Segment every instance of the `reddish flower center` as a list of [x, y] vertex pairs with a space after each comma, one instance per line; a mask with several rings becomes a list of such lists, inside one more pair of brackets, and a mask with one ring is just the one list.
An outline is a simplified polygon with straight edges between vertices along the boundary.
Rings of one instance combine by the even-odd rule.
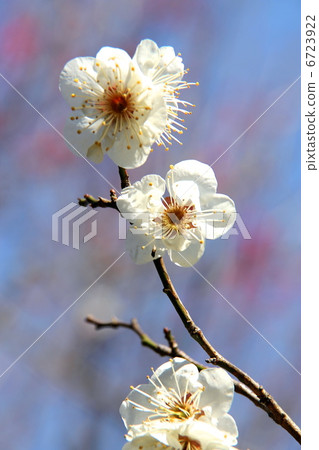
[[114, 112], [120, 114], [127, 109], [128, 105], [128, 102], [125, 96], [121, 94], [116, 94], [111, 98], [110, 103], [111, 108], [113, 111]]
[[175, 202], [171, 197], [166, 197], [164, 200], [164, 204], [166, 207], [163, 215], [162, 216], [162, 222], [164, 226], [175, 229], [182, 227], [186, 229], [195, 228], [192, 223], [192, 219], [189, 215], [190, 212], [194, 211], [195, 208], [194, 205], [180, 205]]

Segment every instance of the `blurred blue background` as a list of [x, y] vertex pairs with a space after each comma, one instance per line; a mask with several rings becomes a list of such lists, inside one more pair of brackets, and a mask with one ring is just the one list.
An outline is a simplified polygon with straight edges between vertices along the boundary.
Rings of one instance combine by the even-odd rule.
[[[188, 131], [183, 134], [183, 146], [174, 145], [169, 152], [157, 147], [144, 166], [129, 173], [133, 182], [148, 173], [166, 174], [169, 165], [192, 157], [211, 165], [298, 77], [300, 72], [300, 2], [295, 0], [257, 2], [253, 0], [163, 0], [159, 1], [137, 0], [49, 0], [0, 2], [0, 71], [61, 133], [69, 110], [58, 90], [59, 73], [66, 62], [75, 56], [93, 56], [104, 45], [123, 48], [132, 55], [140, 39], [151, 38], [161, 45], [172, 45], [190, 69], [187, 81], [199, 81], [200, 85], [184, 92], [183, 98], [196, 104], [192, 116], [186, 117]], [[152, 264], [136, 267], [126, 254], [0, 379], [0, 447], [9, 450], [119, 450], [124, 444], [124, 428], [117, 410], [131, 386], [144, 382], [151, 366], [156, 367], [165, 361], [142, 346], [129, 330], [94, 330], [83, 318], [90, 313], [104, 321], [116, 316], [125, 321], [137, 317], [143, 329], [156, 340], [163, 342], [163, 327], [171, 328], [182, 349], [198, 360], [204, 361], [206, 355], [188, 336], [164, 294]], [[0, 77], [0, 130], [1, 134], [0, 205], [1, 292], [0, 301], [0, 374], [71, 304], [76, 300], [125, 249], [125, 242], [118, 239], [118, 216], [113, 210], [100, 210], [97, 215], [98, 235], [78, 250], [51, 240], [51, 215], [85, 193], [108, 196], [110, 186], [83, 160], [71, 154], [62, 138]], [[300, 86], [298, 81], [213, 167], [219, 182], [219, 191], [232, 197], [252, 239], [230, 236], [228, 240], [208, 241], [205, 254], [195, 267], [300, 371], [300, 223], [300, 191], [299, 154], [300, 130]], [[300, 395], [300, 377], [192, 268], [180, 269], [167, 261], [167, 266], [178, 291], [196, 321], [219, 351], [265, 386], [293, 419], [299, 423]], [[236, 395], [231, 412], [239, 427], [239, 449], [292, 450], [300, 448], [292, 438], [246, 399]], [[106, 157], [97, 169], [119, 189], [117, 167]]]

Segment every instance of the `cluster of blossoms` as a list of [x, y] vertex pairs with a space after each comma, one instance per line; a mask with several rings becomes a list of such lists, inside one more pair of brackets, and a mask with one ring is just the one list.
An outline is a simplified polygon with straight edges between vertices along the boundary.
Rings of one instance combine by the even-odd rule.
[[73, 151], [95, 162], [101, 162], [105, 153], [118, 165], [125, 168], [137, 168], [145, 162], [151, 151], [151, 146], [156, 142], [167, 149], [172, 140], [180, 142], [173, 133], [181, 134], [185, 127], [178, 113], [191, 114], [185, 108], [191, 104], [178, 98], [181, 90], [193, 84], [182, 80], [185, 70], [180, 56], [176, 55], [172, 47], [159, 47], [151, 40], [143, 40], [138, 46], [132, 59], [124, 50], [104, 46], [95, 57], [79, 57], [69, 61], [61, 72], [59, 85], [62, 94], [70, 105], [72, 113], [66, 126], [65, 137]]
[[[66, 125], [65, 136], [72, 151], [97, 163], [102, 161], [105, 153], [119, 166], [127, 169], [139, 167], [147, 160], [154, 143], [167, 147], [174, 140], [180, 143], [175, 134], [182, 134], [184, 127], [180, 113], [189, 114], [186, 108], [190, 103], [179, 99], [180, 91], [194, 83], [183, 82], [185, 71], [180, 55], [176, 55], [172, 47], [158, 47], [152, 40], [143, 40], [138, 46], [132, 59], [124, 50], [104, 46], [94, 57], [75, 58], [66, 64], [60, 76], [60, 90], [70, 105], [72, 113]], [[235, 222], [236, 212], [234, 203], [228, 196], [217, 193], [217, 180], [211, 167], [196, 160], [187, 160], [170, 167], [165, 180], [158, 175], [148, 175], [122, 191], [117, 200], [118, 211], [130, 222], [127, 240], [127, 249], [136, 263], [142, 264], [163, 256], [166, 252], [175, 264], [186, 267], [195, 264], [204, 252], [205, 239], [216, 239], [228, 232]], [[206, 369], [198, 372], [196, 366], [178, 357], [159, 367], [149, 379], [149, 383], [133, 389], [121, 406], [120, 411], [128, 432], [126, 436], [128, 441], [122, 450], [231, 450], [237, 442], [237, 428], [234, 420], [228, 413], [233, 397], [233, 381], [222, 368]]]
[[[190, 114], [185, 108], [191, 104], [179, 99], [180, 91], [194, 83], [183, 82], [185, 72], [181, 57], [177, 55], [172, 47], [158, 47], [156, 43], [147, 39], [139, 44], [132, 59], [124, 50], [104, 46], [95, 57], [75, 58], [66, 64], [60, 75], [60, 90], [71, 106], [72, 114], [67, 123], [65, 133], [67, 141], [73, 151], [96, 162], [101, 162], [105, 153], [119, 166], [125, 168], [134, 168], [144, 164], [155, 142], [165, 146], [173, 140], [180, 142], [173, 133], [183, 133], [184, 124], [178, 113]], [[171, 260], [177, 265], [186, 267], [195, 264], [204, 252], [205, 239], [218, 239], [233, 226], [236, 216], [234, 203], [229, 197], [216, 193], [217, 183], [213, 170], [206, 164], [191, 160], [171, 166], [165, 181], [158, 175], [149, 175], [123, 190], [117, 201], [118, 210], [131, 223], [127, 239], [127, 249], [136, 263], [143, 264], [161, 256], [167, 252]]]
[[132, 390], [119, 409], [125, 425], [128, 430], [126, 437], [129, 442], [124, 446], [122, 450], [153, 450], [158, 449], [181, 450], [228, 450], [233, 449], [237, 442], [238, 433], [235, 421], [228, 413], [232, 402], [234, 389], [233, 382], [227, 372], [220, 368], [205, 369], [199, 372], [195, 365], [181, 358], [175, 358], [160, 366], [148, 379], [150, 383], [140, 385]]

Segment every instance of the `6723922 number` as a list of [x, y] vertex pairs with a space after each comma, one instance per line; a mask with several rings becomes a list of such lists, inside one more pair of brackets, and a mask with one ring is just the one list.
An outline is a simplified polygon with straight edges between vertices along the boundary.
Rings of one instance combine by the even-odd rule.
[[315, 65], [315, 16], [306, 15], [306, 44], [310, 44], [306, 46], [306, 65], [310, 67], [314, 67]]

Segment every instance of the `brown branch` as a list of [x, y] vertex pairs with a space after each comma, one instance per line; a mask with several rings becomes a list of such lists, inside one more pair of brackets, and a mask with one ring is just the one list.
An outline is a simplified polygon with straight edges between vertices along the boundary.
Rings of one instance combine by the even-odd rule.
[[140, 339], [142, 345], [149, 348], [158, 354], [162, 356], [174, 357], [178, 356], [183, 358], [194, 364], [201, 370], [206, 367], [197, 362], [184, 352], [178, 348], [175, 338], [172, 336], [171, 331], [166, 328], [164, 330], [164, 334], [170, 346], [168, 346], [155, 342], [148, 334], [143, 331], [138, 322], [134, 317], [130, 322], [126, 322], [120, 321], [116, 318], [114, 318], [108, 322], [102, 322], [92, 316], [88, 316], [85, 320], [86, 322], [94, 325], [97, 330], [104, 328], [126, 328], [132, 330]]
[[78, 205], [86, 207], [86, 206], [90, 206], [93, 208], [101, 207], [104, 208], [112, 208], [118, 210], [116, 203], [117, 198], [116, 195], [115, 191], [112, 189], [110, 192], [110, 200], [108, 200], [102, 197], [98, 197], [98, 199], [94, 198], [92, 195], [86, 194], [85, 193], [84, 198], [79, 198], [78, 201]]
[[119, 166], [118, 169], [119, 169], [119, 173], [121, 181], [121, 189], [123, 189], [129, 186], [130, 186], [130, 182], [129, 177], [127, 170]]
[[[285, 412], [267, 391], [247, 374], [223, 357], [209, 342], [202, 331], [195, 323], [180, 299], [169, 276], [162, 257], [153, 261], [163, 285], [163, 291], [169, 298], [185, 327], [192, 338], [196, 340], [199, 344], [210, 357], [207, 362], [223, 368], [237, 378], [239, 382], [234, 380], [235, 390], [238, 393], [245, 396], [250, 400], [258, 407], [264, 410], [274, 421], [285, 429], [300, 443], [301, 441], [301, 432], [299, 428]], [[100, 322], [89, 315], [86, 320], [87, 322], [95, 325], [96, 329], [125, 327], [130, 329], [140, 337], [141, 344], [151, 349], [162, 356], [180, 356], [195, 364], [200, 370], [206, 367], [191, 359], [186, 353], [179, 349], [176, 341], [169, 329], [164, 329], [165, 338], [168, 342], [169, 346], [159, 344], [154, 341], [145, 333], [141, 329], [136, 319], [132, 319], [131, 323], [121, 322], [114, 318], [111, 322]], [[93, 208], [100, 207], [104, 208], [109, 207], [118, 210], [116, 203], [117, 198], [114, 190], [111, 190], [111, 201], [100, 197], [96, 199], [90, 195], [85, 195], [83, 199], [79, 199], [79, 204], [83, 206], [89, 205]], [[119, 172], [122, 189], [130, 185], [129, 177], [126, 169], [119, 167]]]
[[202, 331], [195, 323], [180, 299], [169, 276], [164, 263], [163, 258], [159, 258], [153, 261], [156, 269], [163, 285], [163, 291], [169, 298], [185, 327], [192, 338], [195, 339], [211, 358], [206, 361], [225, 369], [237, 378], [241, 382], [245, 385], [255, 394], [259, 401], [260, 405], [264, 405], [267, 409], [267, 413], [274, 421], [285, 429], [300, 443], [301, 441], [301, 432], [299, 428], [278, 404], [267, 391], [247, 374], [223, 357], [209, 342]]
[[[168, 328], [164, 328], [164, 335], [170, 346], [163, 345], [156, 342], [147, 334], [142, 330], [137, 320], [133, 319], [129, 322], [124, 322], [114, 318], [109, 322], [102, 322], [91, 316], [87, 316], [86, 322], [94, 325], [97, 330], [105, 328], [126, 328], [132, 330], [140, 339], [141, 344], [149, 348], [161, 356], [174, 357], [178, 356], [187, 360], [191, 363], [197, 366], [199, 371], [209, 368], [201, 364], [192, 358], [178, 347], [176, 340]], [[235, 392], [246, 397], [258, 407], [269, 413], [267, 408], [253, 392], [242, 383], [233, 379], [234, 387]]]

